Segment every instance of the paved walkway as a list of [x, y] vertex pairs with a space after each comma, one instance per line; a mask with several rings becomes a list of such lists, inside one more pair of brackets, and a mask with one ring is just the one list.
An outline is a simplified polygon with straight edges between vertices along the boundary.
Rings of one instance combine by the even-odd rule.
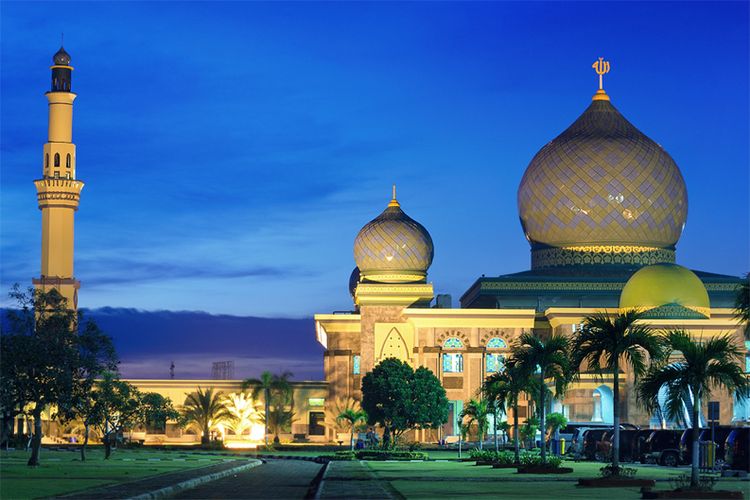
[[399, 499], [403, 498], [388, 482], [379, 480], [370, 468], [360, 461], [331, 461], [322, 480], [317, 498], [324, 499]]
[[323, 466], [315, 462], [296, 460], [268, 460], [265, 464], [229, 477], [210, 482], [193, 489], [183, 491], [171, 498], [188, 499], [210, 499], [214, 498], [229, 499], [304, 499], [313, 480]]

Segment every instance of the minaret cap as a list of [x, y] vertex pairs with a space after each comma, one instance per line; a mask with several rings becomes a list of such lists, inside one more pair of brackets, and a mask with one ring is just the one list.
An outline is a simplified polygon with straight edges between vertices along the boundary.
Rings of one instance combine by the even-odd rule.
[[610, 69], [610, 62], [604, 60], [604, 57], [599, 57], [597, 61], [592, 64], [592, 67], [599, 76], [599, 88], [596, 93], [591, 100], [595, 101], [599, 100], [608, 101], [611, 99], [609, 97], [606, 93], [603, 88], [603, 75], [609, 73]]
[[59, 50], [55, 53], [53, 57], [53, 61], [54, 65], [68, 66], [70, 65], [71, 57], [65, 50], [64, 47], [61, 46]]

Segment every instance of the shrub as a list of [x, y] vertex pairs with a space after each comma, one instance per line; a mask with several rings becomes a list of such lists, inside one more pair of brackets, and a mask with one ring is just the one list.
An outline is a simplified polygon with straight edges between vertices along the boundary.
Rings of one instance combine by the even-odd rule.
[[361, 460], [427, 460], [428, 456], [426, 453], [414, 451], [400, 450], [361, 450], [356, 453], [356, 457]]
[[356, 454], [351, 451], [347, 450], [345, 451], [337, 451], [332, 455], [326, 455], [322, 457], [324, 457], [334, 461], [351, 461], [356, 459]]
[[559, 468], [562, 463], [562, 458], [553, 456], [547, 457], [547, 461], [543, 462], [540, 455], [529, 453], [524, 453], [520, 458], [522, 466], [527, 466], [536, 467], [540, 466], [554, 468]]
[[515, 457], [514, 453], [510, 452], [500, 452], [495, 459], [494, 462], [503, 465], [510, 465], [515, 463]]
[[614, 477], [629, 478], [627, 479], [634, 478], [637, 472], [637, 468], [619, 467], [615, 467], [611, 464], [604, 467], [600, 468], [600, 473], [601, 477], [606, 478]]
[[[690, 485], [691, 483], [691, 478], [690, 474], [683, 474], [670, 480], [670, 484], [674, 490], [681, 491], [693, 490]], [[704, 475], [699, 477], [698, 491], [712, 491], [717, 480], [717, 479], [711, 476], [706, 476]]]

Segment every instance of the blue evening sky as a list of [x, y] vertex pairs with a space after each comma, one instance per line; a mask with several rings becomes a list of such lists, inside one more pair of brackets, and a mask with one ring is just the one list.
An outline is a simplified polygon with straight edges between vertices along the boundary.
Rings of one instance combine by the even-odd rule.
[[640, 129], [663, 146], [680, 166], [689, 190], [689, 219], [678, 249], [678, 262], [694, 269], [737, 275], [750, 270], [748, 239], [748, 2], [561, 3], [275, 3], [1, 2], [1, 219], [2, 295], [14, 281], [26, 284], [39, 273], [40, 219], [32, 181], [42, 173], [42, 146], [46, 139], [49, 65], [64, 30], [66, 48], [72, 56], [78, 177], [86, 182], [76, 220], [76, 275], [83, 283], [79, 303], [88, 308], [108, 306], [158, 310], [192, 310], [241, 315], [299, 317], [351, 307], [346, 285], [353, 266], [352, 243], [360, 227], [384, 209], [395, 181], [403, 209], [431, 231], [436, 258], [429, 274], [438, 293], [453, 293], [454, 303], [477, 277], [527, 270], [530, 255], [517, 218], [516, 191], [525, 168], [537, 150], [568, 126], [587, 106], [598, 82], [590, 64], [601, 54], [613, 63], [604, 84], [615, 106]]

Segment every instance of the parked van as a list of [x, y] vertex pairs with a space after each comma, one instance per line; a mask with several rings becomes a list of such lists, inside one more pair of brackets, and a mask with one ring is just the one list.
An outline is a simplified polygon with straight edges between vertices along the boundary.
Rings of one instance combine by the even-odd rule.
[[[640, 445], [651, 432], [650, 430], [630, 429], [622, 429], [620, 432], [620, 449], [619, 458], [621, 462], [632, 462], [640, 459]], [[612, 429], [603, 435], [597, 446], [597, 460], [602, 461], [610, 461], [612, 458], [614, 442], [614, 431]]]
[[728, 468], [734, 470], [738, 470], [750, 472], [750, 428], [745, 427], [743, 428], [737, 428], [731, 431], [728, 436], [725, 443], [725, 458]]
[[668, 466], [675, 466], [679, 464], [680, 458], [679, 450], [680, 440], [684, 431], [683, 429], [673, 430], [659, 429], [653, 431], [644, 442], [640, 451], [640, 459], [641, 463], [655, 463]]

